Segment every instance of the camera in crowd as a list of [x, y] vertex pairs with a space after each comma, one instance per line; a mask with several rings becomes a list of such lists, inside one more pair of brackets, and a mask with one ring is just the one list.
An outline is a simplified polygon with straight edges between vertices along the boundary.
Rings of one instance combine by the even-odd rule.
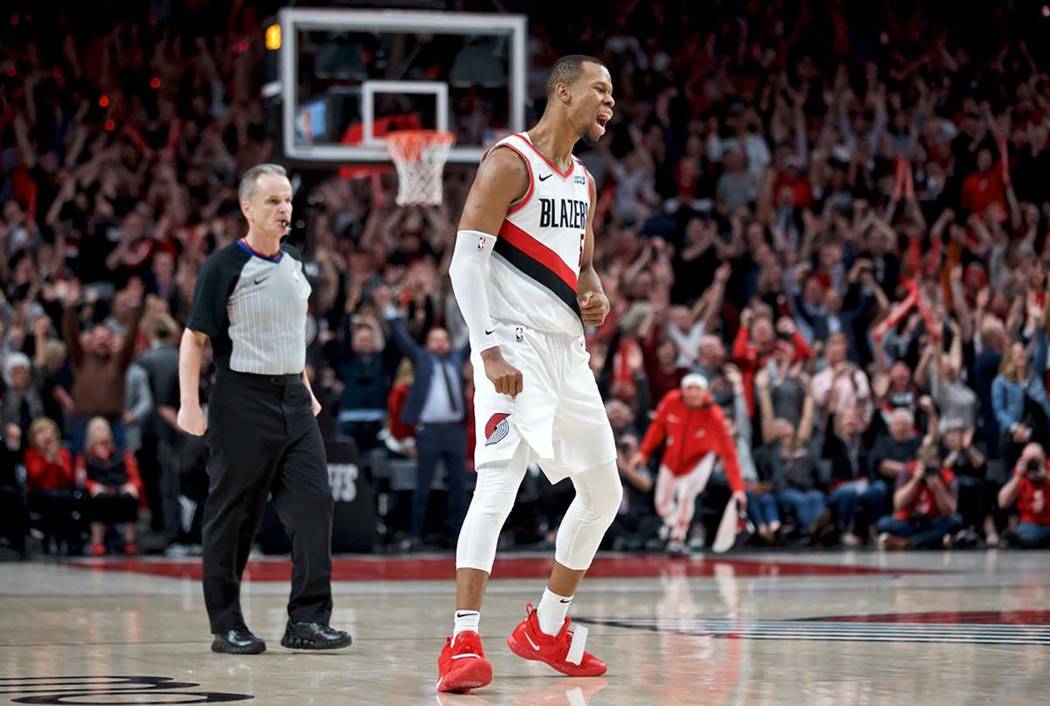
[[1029, 458], [1025, 464], [1024, 469], [1024, 473], [1029, 476], [1039, 476], [1043, 471], [1043, 463], [1037, 458]]

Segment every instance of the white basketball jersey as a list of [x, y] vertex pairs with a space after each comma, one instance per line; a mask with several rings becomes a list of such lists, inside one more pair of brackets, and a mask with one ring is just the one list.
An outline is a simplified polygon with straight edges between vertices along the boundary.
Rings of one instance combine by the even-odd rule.
[[519, 324], [542, 331], [580, 335], [583, 328], [576, 292], [590, 203], [590, 175], [576, 156], [567, 172], [560, 171], [539, 152], [525, 133], [516, 133], [501, 140], [492, 148], [505, 147], [517, 152], [529, 171], [529, 187], [524, 197], [510, 207], [500, 230], [490, 263], [488, 297], [492, 319]]

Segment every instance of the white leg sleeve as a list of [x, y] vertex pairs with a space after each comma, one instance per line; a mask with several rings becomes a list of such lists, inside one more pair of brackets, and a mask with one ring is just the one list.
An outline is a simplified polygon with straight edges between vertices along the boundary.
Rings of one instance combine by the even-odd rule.
[[518, 490], [526, 471], [531, 452], [527, 443], [522, 440], [511, 458], [505, 463], [487, 465], [478, 469], [476, 487], [457, 540], [456, 569], [467, 568], [476, 569], [491, 573], [501, 530], [514, 504]]
[[603, 465], [571, 476], [576, 491], [576, 495], [565, 515], [557, 532], [555, 558], [558, 563], [572, 570], [585, 570], [589, 568], [606, 531], [616, 516], [622, 500], [623, 490], [615, 462], [611, 461]]

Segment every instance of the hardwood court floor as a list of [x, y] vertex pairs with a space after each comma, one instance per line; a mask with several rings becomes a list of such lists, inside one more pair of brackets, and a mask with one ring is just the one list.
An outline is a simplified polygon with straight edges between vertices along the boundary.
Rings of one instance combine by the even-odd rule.
[[82, 560], [64, 563], [0, 563], [0, 703], [73, 704], [147, 704], [251, 702], [261, 704], [494, 704], [580, 706], [584, 704], [1028, 704], [1045, 702], [1050, 658], [1050, 552], [738, 554], [687, 560], [602, 556], [576, 600], [571, 615], [590, 629], [589, 648], [610, 663], [606, 678], [568, 679], [512, 655], [502, 641], [542, 589], [547, 557], [519, 557], [499, 562], [482, 617], [482, 632], [496, 675], [493, 684], [466, 697], [434, 694], [436, 656], [450, 627], [453, 594], [451, 557], [347, 558], [337, 559], [335, 625], [352, 630], [354, 646], [331, 654], [294, 653], [278, 646], [285, 618], [287, 561], [253, 562], [244, 602], [250, 626], [270, 645], [264, 655], [241, 657], [212, 654], [194, 561]]

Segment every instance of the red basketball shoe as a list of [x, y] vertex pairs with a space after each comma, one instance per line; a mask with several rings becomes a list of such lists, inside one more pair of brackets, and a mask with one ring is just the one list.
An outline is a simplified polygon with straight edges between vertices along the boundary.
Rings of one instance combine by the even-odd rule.
[[587, 627], [576, 626], [570, 631], [571, 621], [567, 616], [557, 636], [547, 635], [540, 629], [537, 618], [537, 613], [531, 603], [526, 608], [527, 616], [507, 638], [507, 645], [517, 655], [528, 660], [542, 661], [563, 674], [573, 677], [596, 677], [605, 674], [607, 670], [607, 664], [584, 650], [587, 636]]
[[438, 658], [439, 679], [436, 687], [438, 692], [465, 692], [488, 685], [491, 681], [493, 672], [491, 663], [485, 658], [482, 643], [478, 633], [471, 631], [464, 631], [453, 637], [448, 638]]

